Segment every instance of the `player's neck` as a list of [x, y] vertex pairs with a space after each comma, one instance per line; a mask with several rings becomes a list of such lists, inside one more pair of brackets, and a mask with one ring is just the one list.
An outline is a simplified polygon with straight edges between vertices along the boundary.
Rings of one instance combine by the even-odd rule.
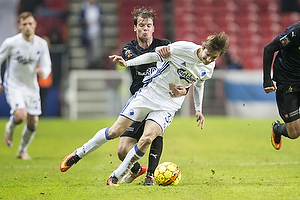
[[153, 40], [153, 38], [148, 39], [150, 40], [138, 40], [138, 43], [141, 48], [146, 49], [152, 44]]
[[32, 42], [34, 37], [34, 35], [33, 34], [29, 36], [22, 34], [24, 35], [22, 35], [24, 39], [28, 42]]

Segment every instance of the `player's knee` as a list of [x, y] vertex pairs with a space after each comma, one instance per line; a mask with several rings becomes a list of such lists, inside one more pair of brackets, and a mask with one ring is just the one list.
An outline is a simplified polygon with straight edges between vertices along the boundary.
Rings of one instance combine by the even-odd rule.
[[27, 116], [27, 112], [23, 109], [21, 110], [16, 110], [14, 114], [14, 119], [17, 124], [21, 123], [26, 120]]
[[153, 141], [152, 137], [148, 136], [141, 138], [139, 144], [140, 142], [140, 145], [144, 148], [148, 148], [152, 142]]
[[119, 137], [123, 132], [122, 132], [118, 129], [111, 127], [110, 127], [108, 131], [108, 137], [112, 139]]

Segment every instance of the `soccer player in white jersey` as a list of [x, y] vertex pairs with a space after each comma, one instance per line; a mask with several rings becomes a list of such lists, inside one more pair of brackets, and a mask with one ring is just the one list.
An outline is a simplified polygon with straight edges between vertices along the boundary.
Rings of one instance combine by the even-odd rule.
[[[129, 172], [134, 163], [141, 159], [150, 145], [152, 141], [168, 127], [172, 121], [176, 111], [180, 109], [185, 97], [183, 96], [172, 98], [169, 94], [171, 85], [189, 87], [193, 84], [193, 91], [197, 121], [202, 130], [204, 123], [204, 117], [202, 113], [202, 104], [205, 80], [212, 77], [216, 59], [227, 51], [229, 42], [229, 37], [223, 32], [221, 32], [210, 36], [200, 45], [189, 42], [182, 41], [173, 43], [167, 46], [157, 47], [155, 52], [147, 53], [130, 60], [126, 61], [120, 56], [114, 55], [109, 57], [124, 66], [128, 67], [138, 65], [154, 62], [158, 62], [157, 65], [158, 69], [149, 77], [144, 80], [145, 85], [131, 97], [121, 112], [116, 122], [110, 127], [104, 128], [98, 131], [93, 138], [75, 151], [76, 155], [81, 158], [98, 148], [109, 140], [119, 137], [132, 123], [146, 119], [146, 121], [143, 134], [137, 144], [130, 150], [125, 158], [118, 168], [112, 173], [107, 181], [108, 186], [117, 186], [122, 177]], [[62, 171], [66, 170], [75, 164], [69, 158], [74, 158], [73, 153], [64, 158], [61, 163], [60, 167]], [[160, 52], [162, 55], [164, 51], [170, 51], [170, 56], [166, 58], [161, 57]], [[69, 161], [73, 163], [68, 165]]]
[[[20, 33], [12, 37], [7, 38], [1, 45], [0, 50], [0, 66], [8, 58], [8, 65], [6, 69], [3, 82], [0, 77], [0, 93], [5, 92], [6, 99], [11, 108], [10, 113], [11, 115], [5, 127], [4, 138], [5, 143], [8, 147], [12, 147], [13, 143], [13, 134], [16, 126], [20, 124], [27, 119], [27, 123], [23, 128], [21, 140], [18, 149], [18, 158], [25, 160], [31, 159], [27, 152], [27, 149], [35, 135], [38, 122], [38, 117], [41, 113], [41, 106], [38, 82], [36, 77], [47, 78], [51, 71], [51, 61], [48, 47], [46, 41], [35, 34], [37, 23], [32, 13], [28, 12], [24, 12], [19, 15], [18, 24], [20, 31]], [[39, 69], [37, 67], [39, 63]]]

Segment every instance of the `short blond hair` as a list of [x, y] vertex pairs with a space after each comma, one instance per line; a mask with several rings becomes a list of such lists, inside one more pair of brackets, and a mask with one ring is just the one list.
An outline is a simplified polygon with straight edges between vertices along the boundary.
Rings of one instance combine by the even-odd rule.
[[31, 16], [35, 19], [34, 15], [32, 15], [34, 14], [28, 11], [26, 11], [21, 13], [20, 14], [18, 19], [18, 23], [20, 23], [20, 20], [23, 19], [23, 20]]

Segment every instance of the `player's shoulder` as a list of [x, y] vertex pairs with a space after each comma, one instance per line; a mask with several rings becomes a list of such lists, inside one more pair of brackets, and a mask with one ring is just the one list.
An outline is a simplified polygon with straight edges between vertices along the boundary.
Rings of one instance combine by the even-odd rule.
[[153, 38], [153, 42], [155, 45], [156, 46], [160, 46], [167, 45], [171, 43], [171, 41], [167, 39], [163, 39]]
[[47, 43], [47, 41], [43, 38], [37, 35], [34, 35], [34, 40], [36, 40], [38, 42], [43, 43]]
[[131, 40], [131, 41], [125, 44], [122, 48], [122, 49], [126, 48], [126, 49], [130, 48], [128, 49], [132, 48], [136, 48], [135, 47], [137, 43], [137, 40]]
[[9, 37], [4, 40], [4, 43], [9, 44], [16, 44], [17, 41], [21, 39], [22, 39], [22, 35], [20, 32], [19, 34]]
[[192, 50], [200, 48], [201, 46], [192, 42], [186, 41], [175, 41], [177, 42], [173, 42], [170, 46], [175, 49], [179, 49], [183, 50], [186, 49], [186, 50], [190, 49]]

